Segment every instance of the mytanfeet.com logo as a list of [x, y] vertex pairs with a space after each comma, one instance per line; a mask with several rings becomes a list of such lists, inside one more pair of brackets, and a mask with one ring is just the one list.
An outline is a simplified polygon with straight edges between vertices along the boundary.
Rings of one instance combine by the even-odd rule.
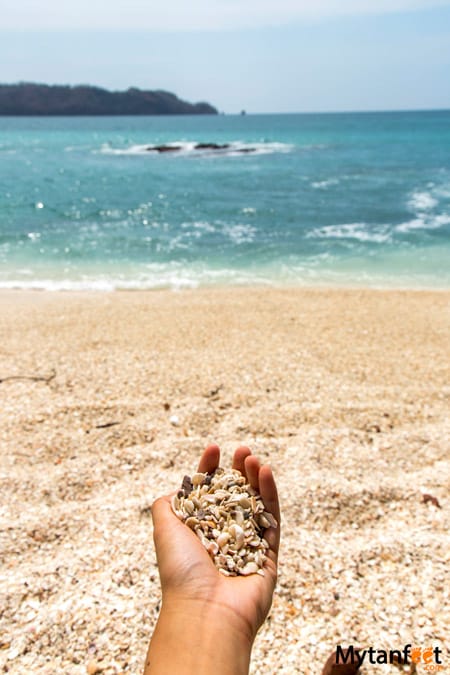
[[359, 667], [363, 665], [371, 664], [420, 665], [421, 671], [436, 672], [444, 670], [445, 666], [443, 661], [442, 648], [434, 646], [421, 647], [408, 644], [400, 649], [380, 649], [372, 647], [364, 648], [352, 646], [345, 647], [337, 645], [335, 656], [335, 665], [341, 665], [350, 664]]

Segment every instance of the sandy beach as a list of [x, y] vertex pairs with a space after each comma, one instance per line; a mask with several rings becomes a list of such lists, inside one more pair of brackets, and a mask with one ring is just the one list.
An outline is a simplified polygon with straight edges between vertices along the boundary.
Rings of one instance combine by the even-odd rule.
[[[140, 674], [161, 599], [152, 538], [151, 505], [156, 496], [177, 488], [184, 474], [192, 472], [204, 446], [215, 441], [223, 450], [223, 465], [229, 465], [233, 450], [243, 443], [272, 464], [279, 487], [283, 517], [279, 583], [269, 618], [259, 634], [253, 652], [251, 675], [290, 674], [320, 675], [322, 664], [338, 644], [388, 649], [440, 646], [446, 668], [450, 669], [450, 545], [449, 541], [450, 417], [450, 292], [292, 289], [275, 290], [224, 288], [215, 290], [93, 293], [0, 292], [0, 428], [1, 478], [0, 670], [15, 675], [118, 673]], [[360, 673], [399, 673], [395, 666], [369, 665]], [[437, 499], [424, 503], [423, 492]], [[428, 672], [418, 663], [417, 673]]]

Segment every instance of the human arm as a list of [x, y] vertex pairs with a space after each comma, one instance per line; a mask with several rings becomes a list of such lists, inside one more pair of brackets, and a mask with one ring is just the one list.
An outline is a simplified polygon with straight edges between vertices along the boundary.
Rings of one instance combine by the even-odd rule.
[[[264, 568], [265, 575], [226, 577], [219, 573], [200, 541], [173, 513], [170, 504], [170, 495], [159, 499], [153, 504], [154, 538], [162, 589], [162, 609], [149, 647], [144, 675], [160, 675], [175, 672], [179, 675], [191, 673], [214, 673], [218, 675], [247, 675], [249, 666], [251, 649], [256, 633], [269, 611], [276, 579], [280, 527], [267, 529], [264, 534], [270, 546]], [[271, 469], [268, 465], [262, 466], [248, 448], [242, 447], [234, 453], [233, 468], [238, 469], [261, 495], [267, 510], [280, 520], [277, 490]], [[219, 466], [220, 452], [218, 446], [209, 446], [202, 455], [198, 471], [211, 473]]]

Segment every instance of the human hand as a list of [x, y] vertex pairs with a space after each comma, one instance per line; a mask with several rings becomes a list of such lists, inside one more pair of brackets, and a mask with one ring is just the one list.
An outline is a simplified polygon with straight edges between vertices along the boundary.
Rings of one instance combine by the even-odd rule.
[[[246, 636], [249, 645], [251, 645], [270, 608], [277, 575], [277, 558], [280, 536], [280, 515], [277, 491], [271, 468], [267, 465], [261, 466], [259, 461], [247, 447], [239, 447], [234, 454], [232, 468], [240, 471], [251, 485], [260, 493], [267, 511], [273, 514], [278, 522], [278, 528], [268, 528], [263, 534], [269, 545], [263, 576], [256, 574], [245, 576], [225, 577], [217, 569], [198, 537], [176, 517], [171, 508], [170, 495], [157, 499], [152, 507], [154, 538], [163, 595], [163, 606], [170, 609], [185, 608], [190, 616], [198, 612], [207, 612], [208, 616], [225, 620]], [[219, 465], [220, 451], [217, 445], [211, 445], [204, 452], [200, 460], [198, 471], [212, 473]]]

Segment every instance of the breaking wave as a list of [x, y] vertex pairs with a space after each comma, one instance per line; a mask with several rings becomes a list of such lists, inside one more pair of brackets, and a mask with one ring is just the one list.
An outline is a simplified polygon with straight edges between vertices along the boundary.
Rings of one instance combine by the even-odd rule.
[[429, 191], [421, 191], [417, 190], [412, 193], [410, 198], [408, 202], [408, 205], [412, 210], [421, 212], [430, 210], [436, 206], [438, 202]]
[[390, 241], [391, 237], [386, 226], [369, 226], [365, 223], [351, 223], [326, 226], [320, 228], [316, 228], [305, 236], [309, 238], [353, 239], [362, 242], [385, 243]]

